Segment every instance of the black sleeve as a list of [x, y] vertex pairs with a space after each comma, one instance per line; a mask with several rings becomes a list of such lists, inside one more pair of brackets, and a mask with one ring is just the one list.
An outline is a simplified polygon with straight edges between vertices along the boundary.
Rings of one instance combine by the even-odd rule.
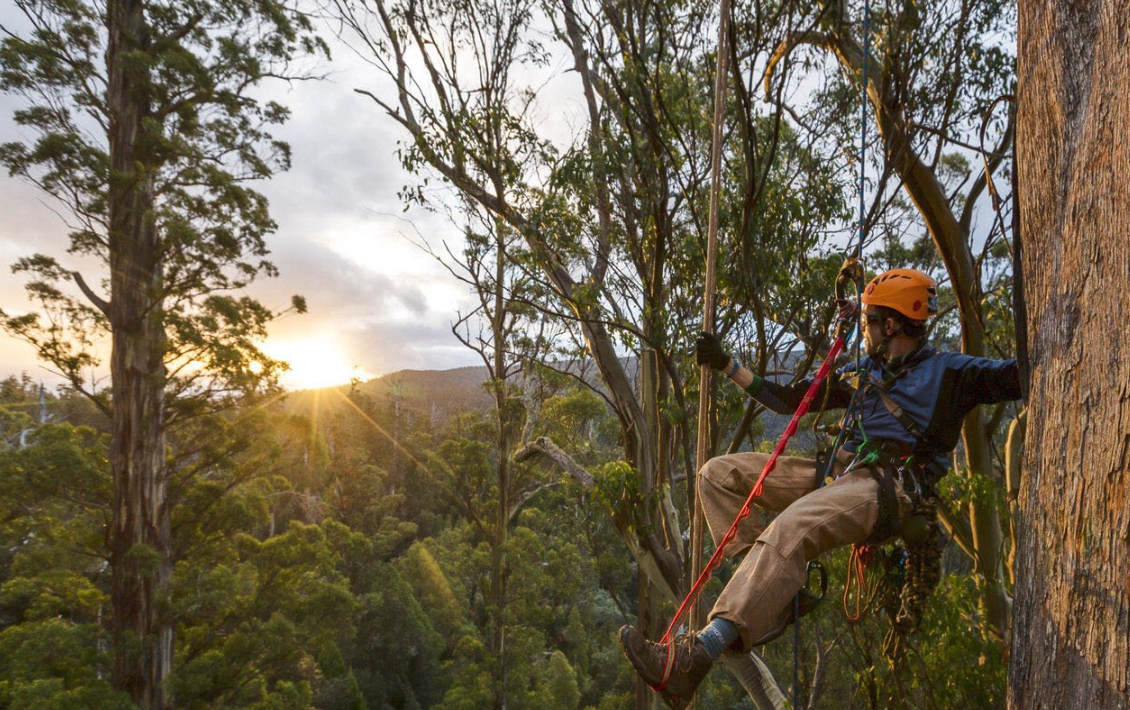
[[[758, 392], [752, 396], [769, 409], [780, 414], [793, 414], [800, 405], [813, 380], [807, 379], [788, 385], [783, 385], [764, 379]], [[812, 403], [813, 408], [837, 409], [847, 407], [851, 400], [852, 390], [839, 374], [832, 372], [821, 384]], [[825, 395], [829, 399], [825, 403]]]
[[955, 385], [957, 389], [959, 398], [967, 411], [980, 404], [993, 404], [1020, 399], [1022, 394], [1020, 382], [1018, 363], [1016, 359], [1002, 360], [992, 360], [984, 358], [969, 358], [958, 371]]

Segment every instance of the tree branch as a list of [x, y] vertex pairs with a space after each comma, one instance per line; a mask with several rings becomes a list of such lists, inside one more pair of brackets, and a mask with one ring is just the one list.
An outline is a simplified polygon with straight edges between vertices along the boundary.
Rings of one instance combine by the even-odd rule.
[[109, 303], [97, 295], [86, 283], [80, 272], [72, 270], [71, 275], [75, 282], [83, 293], [94, 306], [106, 316], [109, 317], [110, 313], [110, 308]]
[[513, 457], [516, 462], [525, 462], [540, 456], [547, 458], [580, 484], [587, 490], [591, 490], [595, 480], [590, 473], [574, 461], [570, 456], [547, 437], [542, 436], [523, 446], [514, 453]]

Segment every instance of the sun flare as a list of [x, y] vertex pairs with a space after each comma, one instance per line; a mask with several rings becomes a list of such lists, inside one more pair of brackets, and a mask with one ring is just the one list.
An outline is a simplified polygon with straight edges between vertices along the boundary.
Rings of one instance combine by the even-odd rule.
[[349, 361], [333, 337], [314, 337], [298, 340], [268, 340], [262, 347], [263, 351], [273, 358], [289, 363], [290, 369], [281, 376], [280, 382], [286, 389], [293, 390], [316, 389], [347, 384], [354, 379], [366, 380], [374, 376]]

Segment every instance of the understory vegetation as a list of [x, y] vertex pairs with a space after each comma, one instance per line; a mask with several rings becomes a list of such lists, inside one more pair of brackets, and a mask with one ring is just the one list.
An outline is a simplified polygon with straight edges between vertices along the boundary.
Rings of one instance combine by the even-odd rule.
[[[176, 655], [169, 685], [174, 707], [344, 710], [490, 707], [500, 658], [490, 651], [491, 624], [498, 613], [505, 619], [505, 692], [510, 708], [578, 710], [625, 708], [633, 703], [633, 675], [615, 643], [616, 628], [637, 618], [638, 574], [606, 511], [627, 495], [616, 453], [615, 426], [597, 395], [558, 376], [547, 376], [535, 434], [567, 441], [596, 479], [592, 491], [556, 471], [534, 466], [522, 471], [524, 498], [511, 518], [503, 573], [508, 583], [504, 609], [490, 607], [490, 509], [497, 501], [496, 462], [488, 444], [493, 427], [488, 410], [453, 412], [437, 422], [426, 401], [396, 391], [332, 389], [250, 404], [199, 436], [214, 438], [194, 477], [173, 488], [174, 574], [161, 611], [175, 630]], [[132, 708], [129, 697], [111, 688], [108, 632], [109, 574], [105, 541], [110, 489], [104, 424], [84, 400], [68, 393], [43, 398], [48, 421], [39, 423], [39, 391], [28, 378], [0, 382], [0, 408], [6, 445], [0, 456], [0, 707], [16, 709]], [[832, 580], [825, 601], [801, 622], [799, 647], [790, 631], [761, 650], [787, 691], [797, 651], [802, 702], [811, 707], [882, 707], [901, 694], [910, 707], [995, 707], [1003, 701], [1004, 667], [1000, 640], [978, 632], [978, 596], [968, 560], [955, 549], [945, 553], [946, 571], [897, 683], [881, 653], [886, 621], [873, 615], [854, 625], [846, 621], [841, 597], [847, 564], [847, 550], [825, 559]], [[701, 693], [706, 708], [751, 707], [740, 687], [724, 673], [714, 673]], [[726, 566], [706, 594], [711, 597], [733, 570]]]

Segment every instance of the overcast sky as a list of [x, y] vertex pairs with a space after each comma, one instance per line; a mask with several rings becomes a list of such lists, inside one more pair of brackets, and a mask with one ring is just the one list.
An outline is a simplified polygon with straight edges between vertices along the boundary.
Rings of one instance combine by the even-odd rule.
[[[457, 310], [471, 302], [469, 292], [412, 242], [418, 231], [434, 244], [443, 239], [458, 241], [458, 231], [443, 217], [417, 208], [405, 213], [396, 193], [410, 179], [401, 168], [395, 154], [396, 142], [404, 133], [368, 99], [353, 92], [355, 86], [381, 90], [373, 69], [333, 40], [328, 80], [267, 87], [271, 95], [292, 109], [292, 119], [275, 134], [293, 147], [293, 168], [258, 187], [268, 197], [279, 230], [268, 242], [281, 275], [254, 286], [251, 292], [270, 307], [285, 307], [293, 293], [306, 296], [309, 314], [282, 318], [272, 326], [267, 348], [271, 355], [282, 356], [297, 343], [315, 343], [332, 350], [370, 376], [404, 369], [440, 369], [478, 363], [477, 358], [456, 341], [448, 330]], [[67, 244], [65, 224], [45, 195], [3, 171], [0, 179], [0, 307], [10, 313], [26, 311], [30, 307], [23, 294], [23, 279], [6, 268], [19, 257], [38, 252], [64, 257]], [[30, 347], [0, 332], [0, 377], [26, 372], [49, 383], [56, 381], [37, 363]], [[32, 137], [13, 123], [12, 112], [20, 105], [15, 98], [0, 94], [0, 143]], [[569, 100], [564, 100], [565, 111], [545, 111], [546, 118], [568, 132]], [[0, 24], [20, 27], [17, 11], [6, 3], [0, 10]]]

